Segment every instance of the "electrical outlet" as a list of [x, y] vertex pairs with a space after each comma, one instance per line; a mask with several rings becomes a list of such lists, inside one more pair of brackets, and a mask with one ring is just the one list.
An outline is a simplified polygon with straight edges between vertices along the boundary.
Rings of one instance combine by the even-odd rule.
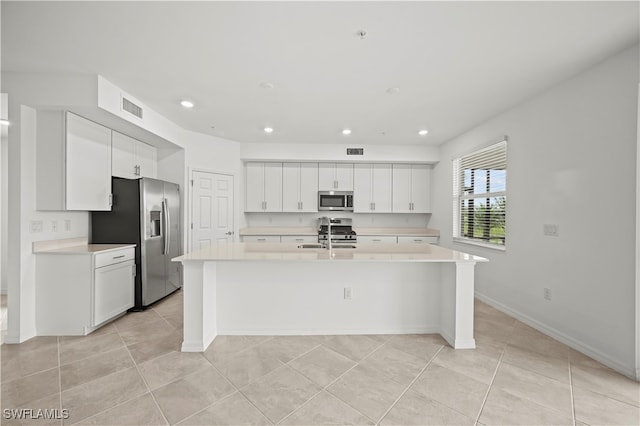
[[67, 231], [71, 231], [71, 220], [67, 219], [65, 220], [64, 221], [64, 230]]
[[43, 232], [43, 221], [41, 220], [34, 220], [30, 222], [30, 229], [31, 233], [38, 233]]
[[543, 227], [543, 234], [546, 236], [551, 236], [558, 237], [559, 235], [559, 225], [555, 224], [544, 224]]
[[352, 298], [352, 291], [351, 287], [345, 287], [344, 290], [344, 300], [351, 300]]
[[544, 288], [544, 299], [550, 301], [551, 301], [551, 290], [548, 288]]

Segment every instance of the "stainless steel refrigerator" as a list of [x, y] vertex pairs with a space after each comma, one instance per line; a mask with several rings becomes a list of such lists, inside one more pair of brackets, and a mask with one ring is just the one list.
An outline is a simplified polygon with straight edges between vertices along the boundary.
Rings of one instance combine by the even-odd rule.
[[113, 177], [112, 182], [113, 203], [111, 211], [91, 212], [91, 243], [125, 243], [136, 244], [136, 252], [135, 305], [133, 310], [141, 310], [180, 288], [182, 284], [182, 277], [180, 263], [170, 261], [181, 254], [180, 200], [179, 185], [151, 178], [127, 179]]

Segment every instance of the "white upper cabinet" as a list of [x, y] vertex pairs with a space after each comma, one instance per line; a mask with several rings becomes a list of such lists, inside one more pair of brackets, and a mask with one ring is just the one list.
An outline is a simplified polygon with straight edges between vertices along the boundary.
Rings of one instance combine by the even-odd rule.
[[111, 210], [111, 129], [73, 114], [56, 111], [37, 111], [36, 186], [36, 209], [41, 210], [73, 210], [90, 211]]
[[354, 165], [351, 163], [320, 163], [319, 167], [318, 190], [325, 191], [335, 190], [342, 191], [351, 191], [354, 187]]
[[318, 170], [318, 163], [283, 163], [282, 168], [282, 212], [317, 212]]
[[156, 167], [156, 148], [152, 146], [120, 133], [114, 131], [112, 139], [112, 175], [119, 177], [133, 179], [141, 177], [149, 177], [154, 178], [157, 176]]
[[281, 212], [283, 207], [282, 200], [283, 167], [281, 163], [247, 162], [245, 169], [246, 171], [245, 212]]
[[392, 164], [355, 164], [354, 169], [354, 212], [381, 213], [388, 213], [392, 212]]
[[406, 213], [431, 213], [430, 200], [430, 187], [431, 169], [428, 165], [416, 164], [393, 164], [393, 212]]

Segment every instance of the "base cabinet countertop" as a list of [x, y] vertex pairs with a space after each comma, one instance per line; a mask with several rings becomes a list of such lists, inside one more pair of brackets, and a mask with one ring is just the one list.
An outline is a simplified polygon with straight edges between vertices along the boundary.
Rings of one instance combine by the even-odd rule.
[[36, 256], [36, 334], [42, 336], [50, 335], [61, 336], [86, 335], [124, 313], [134, 305], [135, 245], [129, 244], [76, 244], [48, 242], [44, 244], [33, 243]]

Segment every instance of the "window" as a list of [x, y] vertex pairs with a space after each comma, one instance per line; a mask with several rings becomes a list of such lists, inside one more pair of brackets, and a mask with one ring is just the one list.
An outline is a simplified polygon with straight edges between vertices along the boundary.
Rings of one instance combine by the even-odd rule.
[[506, 213], [507, 201], [506, 192], [507, 170], [507, 137], [505, 136], [500, 142], [453, 160], [453, 200], [454, 204], [453, 235], [455, 241], [473, 243], [501, 249], [505, 248], [506, 232]]

